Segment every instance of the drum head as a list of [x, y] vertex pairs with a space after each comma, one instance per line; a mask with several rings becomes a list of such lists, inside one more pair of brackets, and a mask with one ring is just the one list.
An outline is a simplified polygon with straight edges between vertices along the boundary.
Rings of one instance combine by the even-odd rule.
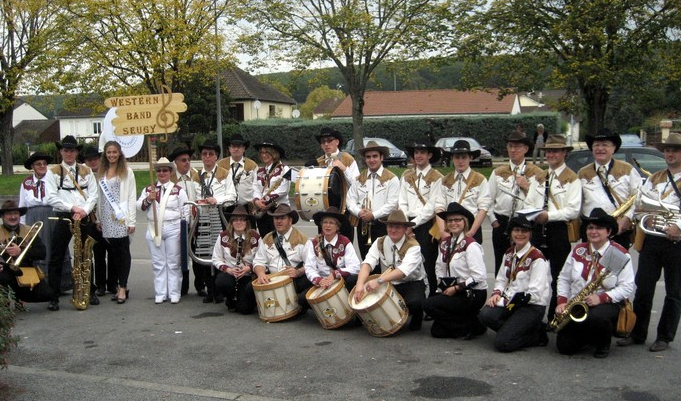
[[355, 302], [354, 295], [350, 300], [350, 304], [352, 308], [357, 309], [365, 309], [370, 307], [376, 304], [385, 294], [388, 286], [384, 283], [375, 291], [371, 293], [367, 292], [365, 297], [361, 300], [359, 302]]

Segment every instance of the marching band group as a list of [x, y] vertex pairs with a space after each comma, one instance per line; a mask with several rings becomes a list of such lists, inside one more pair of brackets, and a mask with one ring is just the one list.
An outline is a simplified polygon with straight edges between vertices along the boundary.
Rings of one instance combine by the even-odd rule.
[[[666, 295], [652, 351], [662, 351], [673, 341], [681, 314], [681, 272], [675, 267], [681, 259], [681, 134], [673, 133], [657, 147], [664, 153], [668, 168], [652, 174], [642, 186], [642, 177], [629, 163], [614, 158], [622, 139], [605, 128], [585, 140], [595, 160], [576, 173], [564, 164], [570, 147], [563, 136], [550, 134], [541, 147], [549, 167], [545, 171], [525, 158], [532, 152], [533, 141], [517, 130], [506, 138], [509, 162], [493, 170], [488, 180], [469, 166], [480, 152], [461, 139], [445, 153], [424, 139], [406, 148], [415, 165], [399, 177], [382, 166], [389, 149], [371, 141], [358, 151], [367, 168], [360, 171], [354, 157], [339, 150], [344, 141], [341, 133], [325, 127], [316, 137], [324, 153], [299, 177], [318, 180], [319, 188], [341, 187], [343, 192], [309, 195], [296, 191], [296, 211], [289, 200], [292, 169], [284, 164], [285, 150], [271, 141], [255, 145], [263, 167], [244, 155], [250, 143], [237, 133], [228, 141], [229, 156], [219, 161], [221, 146], [210, 140], [199, 147], [202, 165], [198, 171], [191, 168], [192, 149], [179, 147], [153, 165], [158, 181], [135, 196], [135, 178], [116, 142], [107, 142], [101, 155], [95, 151], [86, 155], [93, 163], [76, 163], [81, 146], [71, 135], [56, 143], [63, 162], [48, 168], [52, 157], [36, 152], [25, 164], [34, 173], [22, 182], [18, 204], [7, 200], [0, 211], [3, 248], [0, 284], [10, 286], [22, 301], [49, 301], [48, 310], [58, 311], [64, 260], [69, 258], [68, 244], [77, 226], [102, 240], [98, 248], [91, 249], [81, 234], [72, 258], [84, 266], [84, 277], [74, 280], [74, 290], [95, 306], [107, 291], [114, 293], [112, 300], [122, 305], [129, 296], [130, 237], [135, 231], [136, 211], [146, 212], [149, 223], [145, 235], [151, 256], [156, 304], [177, 303], [189, 290], [188, 258], [193, 260], [194, 288], [205, 302], [225, 303], [228, 309], [245, 315], [257, 311], [263, 321], [282, 321], [311, 308], [325, 329], [361, 321], [374, 336], [391, 335], [407, 323], [410, 330], [420, 330], [423, 320], [432, 320], [431, 335], [441, 338], [474, 338], [490, 328], [496, 332], [494, 347], [503, 352], [548, 344], [547, 330], [557, 331], [557, 349], [567, 355], [591, 345], [597, 358], [607, 357], [624, 302], [633, 296], [633, 308], [638, 318], [631, 334], [617, 341], [622, 346], [646, 342], [656, 281], [664, 271]], [[492, 226], [495, 282], [489, 293], [481, 227], [486, 217]], [[311, 216], [319, 230], [311, 239], [294, 226], [302, 216]], [[443, 157], [450, 157], [454, 170], [445, 176], [430, 166]], [[636, 210], [654, 217], [644, 230], [633, 230]], [[636, 274], [628, 250], [635, 236], [640, 256]], [[641, 198], [656, 199], [656, 210], [648, 210]], [[38, 221], [48, 228], [29, 233], [29, 227]], [[322, 175], [303, 177], [308, 169], [322, 169]], [[34, 269], [40, 278], [25, 287]], [[102, 254], [109, 252], [108, 271]], [[213, 226], [203, 224], [208, 213]], [[196, 234], [187, 243], [187, 230]], [[93, 249], [96, 263], [90, 267]]]

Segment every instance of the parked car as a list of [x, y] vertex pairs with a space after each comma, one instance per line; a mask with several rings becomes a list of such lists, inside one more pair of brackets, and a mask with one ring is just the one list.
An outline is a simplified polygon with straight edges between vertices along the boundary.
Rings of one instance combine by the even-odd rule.
[[[406, 167], [408, 158], [406, 152], [396, 147], [394, 144], [387, 140], [382, 138], [368, 138], [366, 137], [363, 139], [365, 147], [369, 141], [375, 141], [380, 146], [387, 146], [390, 154], [388, 158], [384, 158], [383, 163], [384, 166], [395, 165], [402, 167]], [[354, 157], [357, 157], [353, 139], [346, 144], [344, 151], [350, 154]]]
[[[478, 149], [482, 152], [479, 157], [470, 162], [471, 167], [488, 167], [492, 166], [492, 156], [490, 152], [476, 140], [474, 138], [466, 137], [447, 137], [441, 138], [434, 145], [447, 153], [457, 140], [466, 140], [470, 145], [472, 151]], [[449, 166], [451, 162], [450, 157], [443, 157], [440, 162], [440, 165], [445, 166]]]
[[641, 147], [645, 146], [645, 141], [642, 140], [638, 135], [634, 134], [621, 134], [620, 137], [622, 139], [622, 143], [621, 147]]
[[[655, 148], [649, 147], [621, 147], [614, 156], [615, 159], [626, 161], [634, 166], [645, 180], [647, 175], [642, 172], [641, 168], [652, 174], [667, 167], [663, 153]], [[576, 172], [586, 165], [594, 162], [593, 153], [589, 150], [577, 150], [569, 153], [566, 162], [567, 166]], [[635, 164], [634, 159], [638, 162], [640, 168]]]

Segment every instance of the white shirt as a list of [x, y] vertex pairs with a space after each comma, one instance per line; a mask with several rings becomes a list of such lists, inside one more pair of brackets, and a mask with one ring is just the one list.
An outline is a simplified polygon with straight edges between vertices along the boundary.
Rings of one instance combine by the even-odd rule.
[[[268, 246], [264, 241], [259, 246], [253, 261], [253, 266], [262, 266], [269, 270], [268, 274], [274, 273], [284, 269], [287, 265], [282, 258], [277, 249], [276, 244], [277, 239], [274, 236], [272, 245]], [[282, 247], [291, 265], [288, 267], [297, 267], [300, 263], [304, 261], [304, 244], [299, 244], [294, 247], [290, 244], [289, 239], [295, 228], [291, 227], [284, 235], [284, 239]], [[279, 235], [276, 230], [272, 232], [275, 235]]]
[[[341, 271], [351, 274], [358, 274], [360, 269], [360, 261], [354, 248], [351, 243], [339, 250], [338, 243], [339, 237], [337, 234], [331, 241], [327, 241], [324, 237], [321, 247], [322, 252], [326, 252], [326, 245], [329, 244], [333, 246], [333, 252], [339, 252], [336, 261], [336, 268]], [[327, 265], [324, 257], [317, 254], [315, 247], [313, 243], [313, 237], [306, 242], [304, 249], [305, 272], [308, 279], [314, 283], [315, 279], [330, 276], [332, 268]]]
[[[481, 210], [487, 211], [490, 207], [492, 203], [488, 181], [485, 177], [478, 186], [469, 186], [463, 199], [460, 203], [462, 193], [466, 187], [466, 183], [469, 178], [472, 171], [469, 166], [463, 173], [459, 173], [455, 171], [451, 173], [457, 178], [451, 187], [446, 187], [444, 184], [440, 186], [440, 191], [434, 196], [434, 207], [436, 214], [446, 210], [448, 205], [452, 202], [456, 202], [460, 204], [475, 216]], [[458, 179], [458, 174], [462, 174], [461, 182]], [[441, 182], [446, 181], [444, 177]]]
[[[353, 157], [353, 162], [348, 166], [346, 166], [346, 170], [344, 172], [344, 176], [346, 180], [347, 185], [348, 189], [354, 182], [360, 174], [359, 168], [357, 163]], [[327, 160], [327, 166], [331, 165], [335, 159], [339, 159], [340, 150], [337, 150], [336, 152], [329, 155], [325, 153], [325, 157]]]
[[[387, 270], [390, 266], [394, 266], [406, 276], [401, 279], [390, 281], [394, 284], [399, 284], [412, 281], [418, 281], [423, 280], [426, 276], [423, 264], [423, 258], [421, 252], [421, 247], [417, 245], [411, 247], [407, 250], [403, 259], [400, 256], [398, 252], [405, 241], [405, 236], [397, 243], [393, 243], [389, 236], [385, 235], [383, 242], [383, 253], [378, 248], [379, 241], [374, 241], [363, 262], [369, 264], [372, 268], [380, 263], [381, 272]], [[395, 245], [395, 252], [393, 252], [393, 245]]]
[[[231, 254], [231, 250], [229, 246], [229, 242], [222, 243], [222, 234], [217, 238], [212, 255], [212, 263], [214, 267], [219, 269], [223, 265], [232, 268], [237, 267], [237, 258]], [[241, 256], [241, 260], [239, 266], [252, 266], [256, 251], [261, 246], [261, 241], [259, 237], [251, 235], [251, 241], [253, 242], [249, 251]], [[235, 233], [234, 238], [236, 239], [240, 236]], [[245, 242], [245, 236], [242, 236]]]
[[[529, 303], [535, 305], [548, 306], [551, 296], [551, 283], [552, 279], [550, 274], [549, 263], [544, 259], [526, 260], [516, 269], [517, 275], [513, 278], [512, 268], [514, 263], [514, 259], [518, 261], [522, 260], [525, 254], [530, 251], [531, 245], [529, 242], [521, 249], [516, 251], [515, 247], [504, 255], [504, 263], [499, 270], [495, 281], [494, 290], [502, 295], [499, 306], [505, 306], [513, 297], [517, 293], [522, 292], [531, 295]], [[504, 265], [511, 259], [511, 268]], [[528, 262], [530, 266], [525, 266]], [[507, 274], [511, 276], [507, 278]]]
[[63, 175], [63, 189], [59, 188], [61, 177], [59, 174], [54, 174], [49, 168], [46, 174], [45, 178], [48, 203], [58, 212], [70, 212], [73, 206], [83, 208], [88, 215], [94, 208], [97, 202], [98, 194], [98, 186], [94, 174], [90, 173], [83, 176], [79, 174], [77, 178], [79, 184], [85, 196], [82, 195], [76, 188], [67, 172], [71, 169], [78, 169], [78, 163], [70, 166], [62, 162], [61, 166]]
[[[529, 185], [527, 196], [523, 190], [517, 190], [516, 180], [514, 175], [512, 174], [506, 179], [496, 176], [496, 170], [491, 173], [489, 180], [489, 192], [492, 200], [492, 204], [488, 210], [488, 216], [492, 225], [496, 220], [495, 213], [501, 215], [511, 217], [511, 213], [527, 208], [533, 208], [540, 209], [543, 205], [543, 196], [538, 196], [536, 188], [540, 185], [534, 176], [528, 179]], [[525, 162], [518, 166], [509, 161], [511, 172], [517, 168], [518, 174], [524, 173], [526, 165]], [[514, 198], [507, 193], [517, 194], [520, 200], [515, 200], [515, 208], [513, 207], [514, 203]]]
[[347, 195], [346, 202], [346, 207], [353, 215], [358, 216], [364, 199], [368, 196], [371, 201], [371, 209], [375, 219], [381, 219], [387, 217], [391, 211], [396, 210], [398, 206], [400, 184], [399, 179], [395, 176], [383, 183], [381, 183], [379, 179], [384, 171], [382, 166], [376, 171], [376, 178], [372, 178], [370, 173], [364, 184], [362, 184], [357, 179], [350, 188]]
[[[186, 191], [178, 186], [175, 194], [171, 193], [168, 198], [165, 209], [163, 218], [163, 222], [167, 222], [178, 223], [184, 212], [184, 205], [187, 201]], [[138, 210], [146, 212], [149, 224], [153, 224], [154, 218], [154, 213], [147, 200], [149, 192], [147, 187], [145, 187], [136, 202]], [[156, 184], [157, 192], [157, 197], [162, 200], [165, 191], [172, 191], [176, 185], [170, 181], [162, 185], [158, 180]], [[156, 209], [156, 213], [157, 219], [160, 215], [160, 202], [153, 202]]]
[[403, 174], [400, 180], [399, 203], [399, 209], [403, 211], [410, 221], [414, 222], [417, 227], [427, 222], [431, 221], [435, 214], [434, 209], [434, 195], [439, 193], [442, 182], [442, 176], [428, 185], [425, 179], [426, 175], [430, 172], [432, 166], [428, 165], [422, 171], [417, 168], [415, 172], [417, 178], [414, 184], [418, 189], [420, 193], [426, 201], [426, 205], [421, 201], [412, 185], [406, 181]]
[[[228, 176], [221, 180], [214, 176], [218, 167], [216, 164], [210, 172], [206, 171], [204, 166], [199, 173], [199, 181], [203, 179], [204, 184], [210, 188], [212, 192], [212, 197], [215, 198], [218, 204], [222, 204], [223, 202], [227, 202], [227, 204], [233, 204], [236, 200], [236, 191], [230, 176]], [[197, 199], [205, 199], [202, 195], [202, 186], [200, 182], [194, 182]]]
[[449, 262], [446, 261], [447, 251], [443, 252], [443, 245], [448, 245], [450, 237], [441, 242], [435, 266], [435, 272], [438, 279], [445, 277], [457, 277], [457, 283], [467, 286], [474, 282], [478, 283], [472, 288], [478, 290], [487, 289], [487, 273], [484, 258], [484, 252], [482, 246], [476, 242], [470, 242], [464, 251], [465, 242], [463, 232], [454, 240], [454, 244], [451, 251], [454, 252]]
[[[550, 184], [550, 193], [561, 208], [557, 209], [555, 204], [551, 198], [549, 198], [548, 205], [548, 212], [549, 222], [566, 221], [578, 218], [581, 209], [582, 199], [582, 193], [581, 182], [578, 178], [569, 183], [562, 184], [558, 178], [567, 167], [563, 164], [555, 170], [548, 168], [545, 184], [537, 187], [538, 195], [542, 197], [542, 207], [545, 194], [545, 187]], [[550, 178], [553, 173], [553, 179]]]
[[[264, 200], [267, 204], [275, 200], [278, 205], [285, 204], [289, 204], [289, 200], [290, 180], [282, 177], [291, 169], [287, 166], [282, 164], [278, 167], [272, 173], [277, 175], [270, 175], [268, 183], [265, 181], [266, 173], [270, 171], [272, 167], [272, 165], [257, 169], [257, 175], [253, 182], [253, 199]], [[276, 189], [272, 190], [267, 196], [270, 186], [278, 185]]]
[[[245, 168], [245, 157], [242, 157], [240, 161], [235, 161], [229, 156], [224, 163], [229, 165], [228, 171], [229, 173], [229, 177], [232, 181], [234, 186], [234, 181], [237, 181], [235, 188], [237, 196], [237, 204], [244, 205], [253, 200], [253, 183], [255, 180], [257, 169], [247, 170]], [[234, 162], [238, 164], [238, 166], [233, 166]]]
[[[604, 189], [597, 173], [592, 179], [588, 180], [585, 178], [581, 178], [583, 193], [582, 216], [589, 216], [594, 208], [600, 207], [607, 213], [611, 213], [617, 209], [611, 201]], [[619, 199], [621, 202], [625, 202], [633, 195], [637, 195], [642, 185], [642, 180], [637, 170], [632, 167], [630, 173], [623, 175], [617, 179], [610, 173], [607, 178], [611, 193], [615, 194], [615, 200]], [[632, 206], [624, 215], [633, 220], [634, 210]], [[601, 166], [596, 163], [595, 167], [597, 172]], [[605, 166], [606, 172], [609, 166]]]

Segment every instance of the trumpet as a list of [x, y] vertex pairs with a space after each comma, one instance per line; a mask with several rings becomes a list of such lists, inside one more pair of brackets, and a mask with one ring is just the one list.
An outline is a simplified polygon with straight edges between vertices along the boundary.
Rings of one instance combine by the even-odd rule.
[[[371, 229], [372, 223], [366, 221], [362, 219], [361, 222], [361, 234], [367, 237], [366, 246], [372, 246]], [[372, 202], [370, 198], [367, 194], [362, 203], [362, 209], [372, 210]]]

